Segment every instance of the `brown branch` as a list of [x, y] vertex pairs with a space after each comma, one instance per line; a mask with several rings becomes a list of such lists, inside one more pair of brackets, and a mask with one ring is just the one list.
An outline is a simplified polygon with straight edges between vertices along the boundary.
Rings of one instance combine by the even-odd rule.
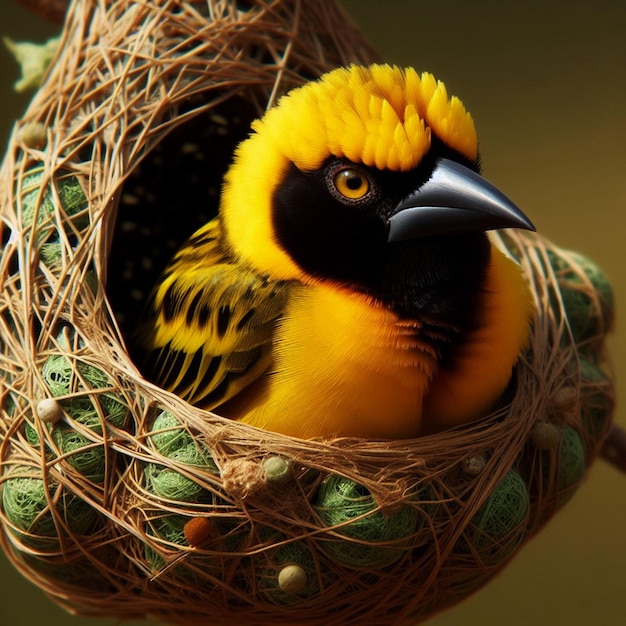
[[615, 467], [626, 473], [626, 430], [620, 426], [614, 425], [605, 439], [601, 451], [601, 457]]
[[56, 24], [62, 24], [66, 13], [69, 2], [69, 0], [14, 0], [18, 3], [45, 19]]

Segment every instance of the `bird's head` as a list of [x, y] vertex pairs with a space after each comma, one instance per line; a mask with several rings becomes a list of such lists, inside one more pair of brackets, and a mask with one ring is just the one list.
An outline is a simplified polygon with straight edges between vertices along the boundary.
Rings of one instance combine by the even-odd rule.
[[475, 236], [489, 229], [510, 227], [533, 228], [529, 221], [514, 204], [478, 174], [478, 145], [473, 120], [458, 98], [448, 96], [445, 86], [430, 74], [384, 65], [342, 67], [326, 74], [318, 80], [290, 92], [252, 126], [254, 132], [238, 148], [224, 185], [221, 214], [227, 239], [235, 254], [262, 274], [278, 280], [329, 280], [358, 285], [390, 257], [390, 250], [402, 250], [408, 245], [418, 250], [450, 236]]

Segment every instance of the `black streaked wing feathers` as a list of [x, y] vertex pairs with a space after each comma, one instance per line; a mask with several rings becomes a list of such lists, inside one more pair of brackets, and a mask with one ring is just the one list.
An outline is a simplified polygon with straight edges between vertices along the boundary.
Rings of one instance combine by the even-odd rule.
[[139, 333], [140, 349], [144, 356], [143, 372], [149, 379], [193, 404], [210, 409], [228, 400], [252, 382], [267, 369], [271, 361], [271, 345], [276, 322], [283, 313], [287, 296], [287, 284], [268, 281], [231, 260], [222, 245], [219, 221], [215, 219], [193, 235], [188, 242], [177, 254], [164, 274], [162, 281], [153, 294], [149, 309], [149, 319]]

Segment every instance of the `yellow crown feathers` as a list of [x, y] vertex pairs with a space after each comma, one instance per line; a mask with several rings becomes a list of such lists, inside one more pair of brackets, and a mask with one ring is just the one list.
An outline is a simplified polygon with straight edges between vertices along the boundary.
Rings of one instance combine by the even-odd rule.
[[277, 106], [253, 124], [253, 129], [271, 139], [280, 147], [283, 154], [301, 170], [315, 170], [331, 155], [383, 169], [404, 171], [415, 167], [430, 148], [432, 131], [448, 146], [472, 160], [477, 159], [477, 138], [473, 120], [457, 97], [449, 98], [444, 84], [425, 72], [420, 75], [412, 68], [403, 69], [396, 66], [373, 65], [368, 67], [352, 66], [331, 71], [317, 81], [294, 90], [280, 100]]

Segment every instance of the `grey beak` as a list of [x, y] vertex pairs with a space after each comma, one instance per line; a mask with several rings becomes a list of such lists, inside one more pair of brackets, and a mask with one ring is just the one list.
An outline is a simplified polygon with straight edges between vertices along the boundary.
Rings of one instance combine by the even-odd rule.
[[484, 231], [503, 228], [516, 228], [535, 230], [534, 225], [518, 207], [501, 192], [484, 178], [472, 170], [454, 161], [442, 158], [438, 160], [430, 178], [400, 202], [388, 222], [389, 227], [388, 242], [393, 242], [445, 234]]

